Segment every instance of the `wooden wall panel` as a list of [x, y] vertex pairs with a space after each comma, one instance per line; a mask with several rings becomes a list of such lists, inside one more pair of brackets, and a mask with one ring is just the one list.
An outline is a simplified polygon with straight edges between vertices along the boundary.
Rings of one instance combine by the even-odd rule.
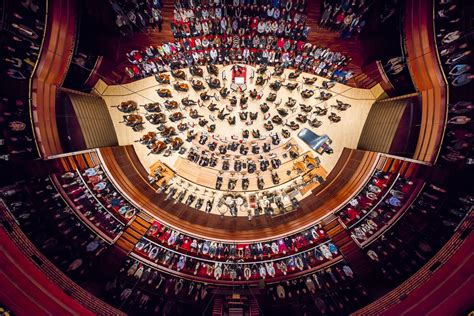
[[443, 76], [438, 57], [433, 24], [434, 15], [433, 0], [413, 0], [411, 1], [406, 1], [405, 10], [405, 23], [404, 28], [408, 65], [415, 86], [422, 96], [421, 110], [422, 114], [420, 132], [418, 142], [413, 159], [429, 162], [434, 162], [437, 158], [439, 151], [439, 147], [442, 140], [446, 120], [447, 90], [446, 83]]
[[49, 5], [48, 20], [43, 48], [36, 71], [33, 78], [32, 89], [32, 99], [35, 130], [41, 153], [43, 157], [59, 154], [63, 152], [60, 141], [56, 121], [56, 95], [57, 89], [62, 83], [67, 72], [73, 51], [75, 38], [75, 0], [50, 0]]

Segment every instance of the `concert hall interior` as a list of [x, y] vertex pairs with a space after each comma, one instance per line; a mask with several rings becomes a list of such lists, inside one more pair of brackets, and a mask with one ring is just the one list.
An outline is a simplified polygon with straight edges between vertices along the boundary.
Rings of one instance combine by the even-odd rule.
[[472, 232], [474, 213], [474, 122], [474, 2], [469, 0], [0, 0], [0, 68], [0, 315], [204, 315], [208, 316], [315, 315], [471, 315], [474, 311], [474, 239]]

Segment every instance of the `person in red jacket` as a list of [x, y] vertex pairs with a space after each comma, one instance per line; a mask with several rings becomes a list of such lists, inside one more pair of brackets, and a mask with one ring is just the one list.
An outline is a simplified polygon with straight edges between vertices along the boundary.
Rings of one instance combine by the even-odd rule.
[[277, 45], [280, 50], [284, 50], [283, 49], [285, 42], [283, 37], [282, 37], [278, 40]]

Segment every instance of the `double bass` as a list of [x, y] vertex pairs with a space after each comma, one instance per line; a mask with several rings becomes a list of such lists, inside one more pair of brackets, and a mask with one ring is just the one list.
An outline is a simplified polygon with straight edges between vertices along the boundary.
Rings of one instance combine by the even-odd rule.
[[123, 121], [119, 122], [120, 123], [125, 123], [126, 126], [131, 127], [135, 131], [139, 131], [143, 129], [143, 123], [144, 125], [143, 118], [143, 117], [137, 114], [129, 114], [127, 115], [123, 115]]
[[121, 105], [113, 106], [111, 107], [117, 107], [118, 110], [124, 113], [130, 113], [135, 111], [138, 109], [138, 105], [137, 102], [131, 100], [125, 101], [124, 101], [119, 104]]

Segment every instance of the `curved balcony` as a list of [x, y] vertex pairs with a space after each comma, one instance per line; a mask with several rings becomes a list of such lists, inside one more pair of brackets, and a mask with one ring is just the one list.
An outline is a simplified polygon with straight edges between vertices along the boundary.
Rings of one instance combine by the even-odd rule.
[[407, 62], [415, 87], [421, 94], [421, 115], [422, 113], [419, 138], [413, 158], [417, 160], [434, 163], [437, 158], [444, 131], [446, 119], [447, 93], [447, 87], [438, 60], [433, 21], [434, 4], [432, 0], [417, 0], [406, 2], [405, 13], [404, 39], [407, 50]]
[[44, 40], [43, 49], [32, 82], [32, 95], [33, 115], [36, 135], [39, 148], [43, 157], [47, 157], [64, 152], [62, 151], [56, 119], [56, 93], [58, 88], [62, 83], [66, 75], [73, 52], [75, 39], [75, 1], [59, 0], [49, 1], [48, 22], [46, 28], [48, 31]]
[[[287, 235], [307, 227], [324, 218], [349, 200], [355, 191], [359, 190], [368, 180], [380, 159], [380, 154], [346, 149], [338, 163], [328, 177], [324, 184], [316, 188], [310, 196], [300, 201], [300, 210], [278, 217], [259, 216], [250, 221], [246, 218], [222, 218], [217, 215], [201, 213], [180, 203], [178, 209], [172, 202], [163, 200], [163, 196], [156, 193], [157, 188], [149, 184], [146, 171], [140, 163], [132, 147], [128, 147], [105, 148], [98, 151], [104, 169], [112, 181], [125, 197], [139, 209], [147, 212], [164, 223], [178, 230], [182, 230], [195, 236], [225, 241], [229, 240], [228, 233], [232, 231], [232, 238], [241, 242], [263, 240], [274, 237]], [[330, 195], [332, 199], [327, 199]]]

